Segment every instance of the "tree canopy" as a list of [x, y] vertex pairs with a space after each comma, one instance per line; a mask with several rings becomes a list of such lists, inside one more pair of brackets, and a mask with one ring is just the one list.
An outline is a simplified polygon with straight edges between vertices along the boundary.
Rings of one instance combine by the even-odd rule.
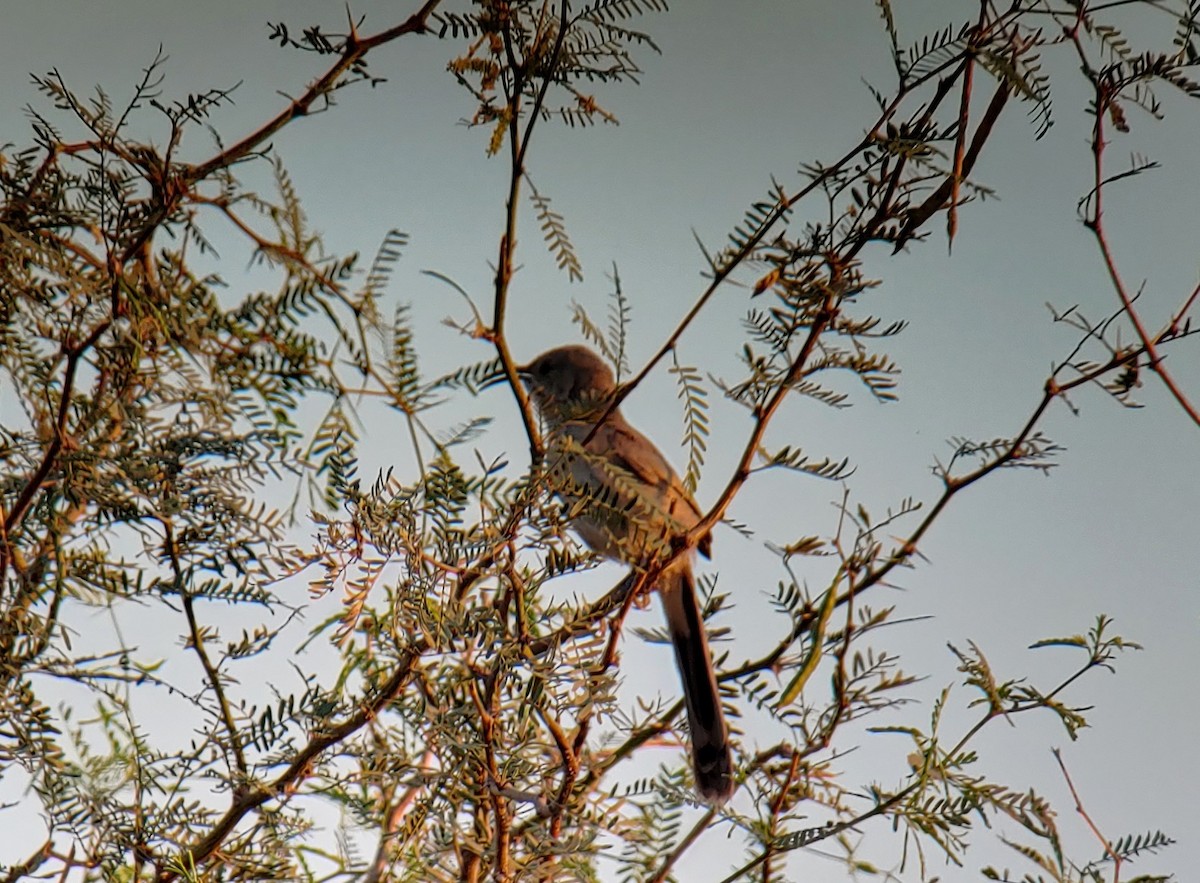
[[[992, 880], [1130, 881], [1129, 865], [1174, 843], [1157, 825], [1108, 831], [1061, 753], [1054, 753], [1073, 805], [1053, 805], [1044, 782], [1001, 782], [986, 766], [1028, 718], [1051, 719], [1070, 741], [1089, 723], [1092, 678], [1140, 648], [1101, 610], [1071, 633], [1045, 632], [1032, 651], [1058, 652], [1056, 675], [1034, 678], [988, 661], [1004, 636], [945, 634], [961, 678], [927, 705], [910, 701], [926, 672], [908, 668], [890, 642], [911, 620], [889, 589], [921, 587], [928, 536], [953, 517], [959, 500], [1015, 471], [1050, 472], [1065, 455], [1045, 424], [1086, 395], [1132, 412], [1155, 389], [1154, 419], [1200, 424], [1189, 364], [1198, 287], [1153, 300], [1127, 278], [1106, 208], [1158, 165], [1112, 145], [1198, 97], [1197, 3], [987, 2], [913, 39], [900, 8], [877, 2], [890, 80], [867, 85], [875, 109], [834, 157], [797, 156], [798, 174], [771, 173], [718, 243], [696, 233], [699, 279], [685, 305], [625, 286], [619, 259], [606, 279], [606, 313], [574, 303], [578, 336], [610, 362], [620, 383], [613, 409], [666, 376], [684, 429], [676, 466], [704, 513], [663, 559], [629, 574], [601, 562], [572, 532], [538, 416], [518, 375], [520, 326], [551, 307], [519, 282], [526, 262], [556, 267], [565, 287], [585, 277], [569, 214], [538, 180], [538, 147], [556, 126], [584, 139], [619, 119], [621, 88], [655, 89], [642, 70], [677, 13], [660, 0], [426, 2], [378, 29], [359, 19], [270, 24], [272, 51], [310, 55], [321, 70], [246, 132], [223, 127], [235, 89], [205, 89], [172, 99], [160, 50], [126, 102], [70, 83], [56, 71], [36, 75], [30, 134], [0, 154], [0, 820], [39, 832], [0, 855], [3, 880], [785, 880], [805, 856], [834, 857], [847, 871], [887, 879], [938, 879], [942, 864]], [[1056, 302], [1048, 315], [1066, 342], [1012, 429], [932, 450], [935, 493], [872, 506], [838, 440], [798, 432], [780, 416], [800, 401], [836, 412], [901, 396], [899, 343], [909, 324], [879, 302], [890, 263], [920, 249], [953, 247], [997, 194], [977, 173], [1004, 119], [1028, 116], [1028, 139], [1041, 139], [1061, 115], [1054, 71], [1065, 67], [1086, 96], [1087, 180], [1077, 212], [1107, 286], [1104, 313]], [[425, 333], [393, 282], [419, 227], [372, 231], [365, 258], [328, 249], [276, 142], [365, 93], [389, 114], [388, 85], [372, 65], [383, 49], [430, 40], [471, 104], [461, 131], [504, 186], [481, 208], [497, 218], [491, 241], [461, 243], [463, 262], [490, 263], [488, 291], [464, 286], [450, 267], [428, 271], [454, 302], [447, 324], [464, 339], [450, 371], [427, 371]], [[712, 638], [728, 637], [733, 607], [766, 598], [750, 644], [712, 642], [736, 745], [737, 791], [724, 808], [696, 803], [677, 687], [647, 688], [631, 644], [666, 642], [664, 630], [632, 618], [659, 572], [716, 528], [727, 551], [700, 579]], [[765, 508], [745, 524], [734, 503], [764, 484], [782, 492], [819, 483], [833, 509]], [[884, 777], [857, 779], [846, 761], [878, 735], [904, 747]], [[765, 546], [777, 567], [770, 583], [738, 584], [738, 535]], [[387, 469], [365, 467], [362, 451], [384, 436], [396, 457]], [[1063, 836], [1063, 818], [1077, 809], [1092, 840]], [[696, 124], [661, 162], [686, 166]], [[994, 827], [1006, 852], [968, 856]], [[670, 329], [652, 341], [636, 328], [652, 312]], [[232, 240], [254, 255], [246, 273], [224, 253]], [[696, 328], [733, 302], [742, 320]], [[604, 176], [581, 175], [576, 185], [602, 200]], [[796, 91], [816, 74], [798, 57]], [[699, 850], [706, 873], [678, 870]], [[981, 409], [993, 401], [985, 376], [976, 386]]]

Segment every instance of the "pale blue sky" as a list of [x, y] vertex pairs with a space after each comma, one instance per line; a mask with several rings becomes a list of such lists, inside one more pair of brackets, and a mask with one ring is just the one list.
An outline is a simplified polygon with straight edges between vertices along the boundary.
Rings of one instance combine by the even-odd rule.
[[[1085, 630], [1101, 611], [1146, 652], [1120, 660], [1118, 675], [1089, 677], [1070, 699], [1095, 706], [1092, 729], [1074, 744], [1046, 718], [987, 733], [988, 771], [1017, 789], [1032, 785], [1055, 802], [1076, 856], [1099, 852], [1074, 814], [1049, 750], [1060, 746], [1096, 822], [1112, 837], [1162, 828], [1182, 844], [1134, 868], [1142, 873], [1200, 865], [1194, 806], [1200, 623], [1196, 514], [1200, 464], [1197, 430], [1148, 376], [1141, 411], [1126, 411], [1092, 389], [1073, 396], [1079, 416], [1056, 404], [1043, 429], [1066, 450], [1053, 474], [1003, 473], [960, 496], [920, 548], [928, 562], [898, 578], [905, 591], [879, 594], [871, 604], [896, 603], [902, 616], [933, 618], [887, 631], [887, 647], [904, 652], [904, 669], [931, 676], [911, 694], [926, 701], [957, 676], [945, 643], [978, 642], [1001, 672], [1049, 682], [1076, 661], [1064, 651], [1025, 651], [1035, 639]], [[602, 319], [614, 260], [633, 303], [635, 365], [641, 365], [703, 288], [693, 232], [715, 247], [773, 175], [790, 186], [800, 163], [838, 158], [872, 119], [873, 102], [860, 78], [890, 87], [886, 39], [873, 3], [679, 1], [669, 14], [644, 20], [665, 54], [642, 54], [643, 85], [598, 93], [622, 124], [585, 131], [544, 127], [528, 162], [534, 180], [564, 217], [584, 264], [585, 282], [572, 286], [556, 271], [527, 212], [510, 329], [519, 356], [577, 337], [570, 323], [572, 297]], [[880, 407], [855, 389], [853, 410], [834, 412], [800, 400], [785, 408], [771, 436], [855, 464], [851, 495], [877, 513], [909, 496], [931, 501], [939, 490], [928, 467], [950, 453], [949, 435], [989, 438], [1015, 433], [1037, 402], [1049, 365], [1072, 349], [1074, 333], [1051, 323], [1045, 301], [1098, 318], [1116, 307], [1098, 255], [1074, 208], [1090, 176], [1084, 84], [1065, 49], [1045, 60], [1055, 84], [1055, 127], [1039, 142], [1021, 107], [1012, 107], [975, 172], [1001, 199], [964, 208], [951, 257], [940, 235], [898, 257], [868, 251], [867, 270], [884, 281], [870, 296], [872, 312], [912, 324], [887, 350], [903, 365], [899, 403]], [[343, 92], [335, 109], [292, 126], [275, 140], [310, 214], [332, 250], [370, 252], [390, 226], [412, 237], [389, 296], [412, 304], [422, 358], [430, 374], [490, 355], [440, 323], [446, 315], [465, 316], [461, 300], [419, 270], [444, 272], [485, 303], [502, 215], [506, 164], [483, 157], [486, 133], [459, 125], [474, 108], [443, 68], [456, 44], [406, 39], [371, 57], [371, 69], [388, 83]], [[24, 104], [42, 105], [26, 74], [56, 68], [80, 92], [99, 82], [120, 103], [161, 41], [167, 54], [165, 98], [244, 82], [214, 122], [228, 141], [257, 125], [321, 70], [322, 60], [269, 45], [266, 21], [341, 26], [341, 2], [208, 3], [138, 0], [106, 4], [44, 0], [11, 4], [0, 41], [0, 142], [28, 143]], [[1134, 133], [1112, 148], [1113, 163], [1138, 151], [1162, 162], [1162, 170], [1113, 191], [1108, 205], [1122, 271], [1133, 286], [1146, 282], [1142, 305], [1152, 327], [1180, 303], [1197, 278], [1200, 107], [1162, 89], [1169, 117], [1162, 125], [1134, 117]], [[734, 597], [732, 659], [753, 656], [765, 628], [775, 633], [765, 596], [783, 575], [763, 544], [832, 532], [840, 486], [792, 478], [751, 483], [729, 514], [756, 530], [754, 541], [721, 529], [712, 566]], [[729, 331], [746, 310], [746, 292], [730, 287], [683, 341], [682, 358], [717, 372], [734, 367], [740, 340]], [[681, 423], [670, 379], [661, 370], [626, 404], [626, 413], [682, 465]], [[749, 426], [742, 413], [715, 400], [713, 448], [699, 497], [707, 503], [719, 490]], [[524, 455], [510, 400], [499, 392], [448, 407], [442, 426], [466, 414], [494, 411], [500, 425], [478, 444], [485, 452]], [[908, 746], [871, 736], [845, 765], [866, 781], [898, 782]], [[914, 39], [931, 23], [964, 19], [976, 5], [951, 0], [895, 2], [901, 34]], [[677, 690], [664, 652], [629, 639], [625, 669], [660, 667], [647, 689]], [[393, 447], [400, 433], [372, 427], [363, 452], [371, 469], [410, 461]], [[368, 33], [391, 24], [415, 3], [354, 3]], [[1176, 375], [1200, 398], [1199, 350], [1184, 342], [1169, 356]], [[874, 860], [889, 866], [900, 842], [880, 823], [864, 831]], [[220, 272], [237, 290], [248, 253], [229, 246]], [[1025, 873], [1017, 856], [984, 848], [968, 867], [995, 861]], [[928, 703], [886, 721], [925, 726]], [[195, 133], [188, 156], [205, 156], [211, 146]], [[945, 879], [971, 879], [967, 871], [945, 869]], [[825, 880], [842, 873], [817, 860]]]

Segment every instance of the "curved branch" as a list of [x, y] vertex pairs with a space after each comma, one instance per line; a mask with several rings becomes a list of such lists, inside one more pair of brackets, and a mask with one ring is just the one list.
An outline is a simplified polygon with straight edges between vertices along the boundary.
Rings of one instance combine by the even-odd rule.
[[407, 34], [427, 32], [427, 20], [442, 0], [426, 0], [419, 9], [406, 20], [371, 37], [361, 38], [351, 32], [337, 61], [297, 99], [293, 99], [288, 107], [258, 129], [206, 161], [186, 168], [184, 178], [188, 184], [197, 182], [245, 157], [296, 118], [307, 115], [312, 105], [321, 97], [334, 89], [338, 80], [369, 52], [377, 47]]

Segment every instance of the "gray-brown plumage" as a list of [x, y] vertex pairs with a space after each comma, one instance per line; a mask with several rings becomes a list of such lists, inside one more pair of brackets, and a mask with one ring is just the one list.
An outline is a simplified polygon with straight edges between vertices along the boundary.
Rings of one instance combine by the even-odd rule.
[[[546, 352], [519, 371], [547, 427], [547, 462], [556, 491], [565, 501], [572, 524], [588, 546], [607, 557], [642, 567], [671, 551], [671, 541], [697, 525], [703, 513], [659, 450], [615, 410], [596, 428], [617, 387], [608, 364], [585, 346], [565, 346]], [[727, 801], [734, 788], [732, 760], [725, 722], [696, 591], [690, 553], [674, 560], [658, 577], [656, 586], [662, 601], [686, 700], [697, 790], [704, 799], [717, 804]], [[697, 546], [707, 557], [712, 535], [705, 535]]]

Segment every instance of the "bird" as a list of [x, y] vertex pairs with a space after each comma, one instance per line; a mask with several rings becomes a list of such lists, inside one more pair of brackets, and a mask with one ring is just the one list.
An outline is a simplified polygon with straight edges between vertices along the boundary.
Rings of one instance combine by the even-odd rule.
[[[698, 504], [659, 449], [611, 406], [618, 387], [612, 370], [603, 358], [585, 345], [569, 345], [551, 349], [517, 370], [546, 428], [546, 465], [553, 488], [564, 502], [571, 525], [588, 547], [604, 557], [645, 569], [674, 552], [675, 545], [703, 518]], [[655, 587], [662, 603], [684, 695], [691, 740], [691, 757], [697, 792], [706, 803], [719, 806], [729, 799], [735, 787], [730, 741], [697, 594], [693, 566], [693, 551], [677, 556], [658, 572]], [[705, 533], [695, 546], [706, 557], [710, 555], [712, 533]]]

